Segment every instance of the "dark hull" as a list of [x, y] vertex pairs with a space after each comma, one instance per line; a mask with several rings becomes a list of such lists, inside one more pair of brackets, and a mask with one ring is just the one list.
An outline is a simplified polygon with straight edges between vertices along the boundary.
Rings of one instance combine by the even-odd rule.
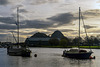
[[21, 56], [22, 54], [22, 49], [16, 49], [11, 48], [7, 49], [7, 54], [11, 56]]
[[65, 57], [78, 59], [89, 59], [91, 55], [93, 52], [80, 53], [69, 53], [65, 52], [67, 53], [63, 53], [64, 58]]
[[13, 49], [9, 48], [11, 49], [7, 49], [7, 54], [11, 56], [21, 56], [26, 57], [30, 57], [31, 52], [23, 51], [23, 49], [18, 48], [20, 49]]

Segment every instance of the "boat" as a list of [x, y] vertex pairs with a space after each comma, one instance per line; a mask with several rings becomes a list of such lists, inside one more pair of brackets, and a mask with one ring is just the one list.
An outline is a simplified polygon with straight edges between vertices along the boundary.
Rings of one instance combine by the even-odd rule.
[[[18, 46], [13, 44], [13, 45], [8, 46], [7, 49], [7, 54], [10, 56], [16, 56], [29, 57], [31, 56], [31, 50], [29, 48], [23, 47], [22, 46], [18, 47]], [[18, 45], [19, 45], [19, 44], [18, 43]]]
[[67, 51], [65, 49], [63, 52], [63, 57], [73, 58], [78, 59], [90, 59], [91, 55], [93, 52], [91, 51], [87, 51], [83, 49], [75, 49], [73, 48]]
[[[78, 48], [72, 48], [68, 50], [64, 50], [63, 53], [63, 55], [61, 56], [65, 57], [77, 59], [91, 59], [91, 55], [93, 52], [91, 49], [88, 51], [84, 49], [81, 49], [80, 47], [80, 43], [79, 41]], [[80, 13], [82, 16], [80, 6], [79, 8], [79, 39], [80, 37]], [[85, 28], [86, 35], [87, 37], [87, 33]], [[88, 36], [87, 39], [88, 41]], [[84, 24], [84, 26], [85, 26], [85, 25]]]
[[32, 56], [29, 54], [31, 54], [31, 50], [28, 48], [26, 48], [28, 47], [24, 44], [19, 43], [19, 17], [18, 12], [19, 8], [17, 6], [17, 24], [16, 22], [17, 28], [17, 33], [18, 31], [17, 36], [18, 34], [17, 39], [16, 41], [16, 37], [15, 39], [14, 34], [13, 36], [15, 40], [17, 43], [16, 44], [12, 44], [7, 47], [7, 54], [10, 56], [17, 56], [28, 57]]

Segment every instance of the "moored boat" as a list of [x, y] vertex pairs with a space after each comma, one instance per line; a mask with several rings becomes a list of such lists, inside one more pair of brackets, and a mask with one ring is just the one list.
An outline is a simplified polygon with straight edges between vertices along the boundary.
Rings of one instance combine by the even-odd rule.
[[29, 48], [24, 48], [20, 47], [22, 48], [18, 48], [12, 47], [11, 46], [7, 48], [7, 54], [10, 56], [17, 56], [30, 57], [31, 55], [31, 50], [27, 49]]
[[87, 51], [82, 49], [78, 50], [80, 49], [71, 49], [67, 51], [65, 49], [63, 52], [63, 57], [73, 58], [78, 59], [89, 59], [91, 55], [93, 52], [91, 51]]
[[[76, 49], [65, 50], [63, 51], [63, 55], [62, 55], [63, 57], [68, 57], [68, 58], [75, 58], [75, 59], [90, 59], [91, 55], [94, 52], [90, 49], [90, 51], [87, 51], [85, 49], [80, 49], [79, 45], [80, 46], [80, 42], [78, 42], [79, 44], [78, 44], [78, 48]], [[80, 38], [80, 13], [82, 15], [80, 11], [81, 11], [79, 6], [79, 38]], [[86, 32], [86, 29], [85, 29], [86, 36], [88, 41], [87, 32]], [[84, 27], [84, 28], [86, 28]], [[84, 25], [85, 26], [85, 25]]]
[[[17, 22], [16, 25], [17, 25], [17, 32], [18, 32], [17, 34], [18, 34], [17, 40], [16, 39], [15, 40], [18, 43], [10, 45], [7, 47], [7, 54], [11, 56], [23, 56], [23, 57], [30, 57], [30, 54], [31, 54], [31, 50], [26, 47], [26, 44], [22, 44], [22, 45], [19, 43], [19, 15], [18, 15], [18, 10], [19, 10], [19, 8], [17, 8]], [[13, 35], [14, 36], [14, 35]], [[15, 38], [15, 37], [14, 38]]]

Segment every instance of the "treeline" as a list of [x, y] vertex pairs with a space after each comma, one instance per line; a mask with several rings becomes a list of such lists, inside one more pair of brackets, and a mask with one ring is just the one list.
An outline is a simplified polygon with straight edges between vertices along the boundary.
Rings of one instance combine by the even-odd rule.
[[99, 46], [100, 44], [100, 36], [95, 36], [97, 37], [93, 36], [88, 37], [82, 38], [76, 37], [72, 39], [73, 38], [66, 38], [68, 37], [62, 38], [59, 40], [57, 38], [53, 38], [49, 40], [50, 45], [53, 46], [60, 46], [64, 47], [71, 46], [79, 46], [77, 45], [84, 46]]
[[92, 36], [88, 37], [82, 38], [77, 37], [73, 38], [74, 39], [65, 37], [63, 38], [58, 39], [60, 38], [52, 38], [48, 41], [39, 41], [35, 43], [31, 42], [29, 43], [27, 42], [26, 44], [31, 47], [66, 47], [77, 46], [81, 45], [79, 46], [100, 46], [100, 36]]

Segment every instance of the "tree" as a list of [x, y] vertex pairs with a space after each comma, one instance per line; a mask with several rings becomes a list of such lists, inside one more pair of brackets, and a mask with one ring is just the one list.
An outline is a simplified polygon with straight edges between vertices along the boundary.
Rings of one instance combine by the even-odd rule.
[[49, 42], [52, 46], [56, 46], [59, 45], [59, 40], [57, 38], [53, 38], [49, 40]]
[[65, 39], [61, 39], [60, 41], [60, 45], [64, 47], [66, 47], [68, 45], [68, 41]]
[[98, 45], [99, 43], [99, 41], [95, 36], [94, 41], [95, 45]]
[[75, 37], [72, 42], [74, 46], [75, 45], [78, 46], [80, 42], [81, 44], [82, 42], [83, 41], [81, 37], [79, 38], [80, 37]]
[[100, 35], [97, 35], [98, 43], [98, 49], [100, 45]]

